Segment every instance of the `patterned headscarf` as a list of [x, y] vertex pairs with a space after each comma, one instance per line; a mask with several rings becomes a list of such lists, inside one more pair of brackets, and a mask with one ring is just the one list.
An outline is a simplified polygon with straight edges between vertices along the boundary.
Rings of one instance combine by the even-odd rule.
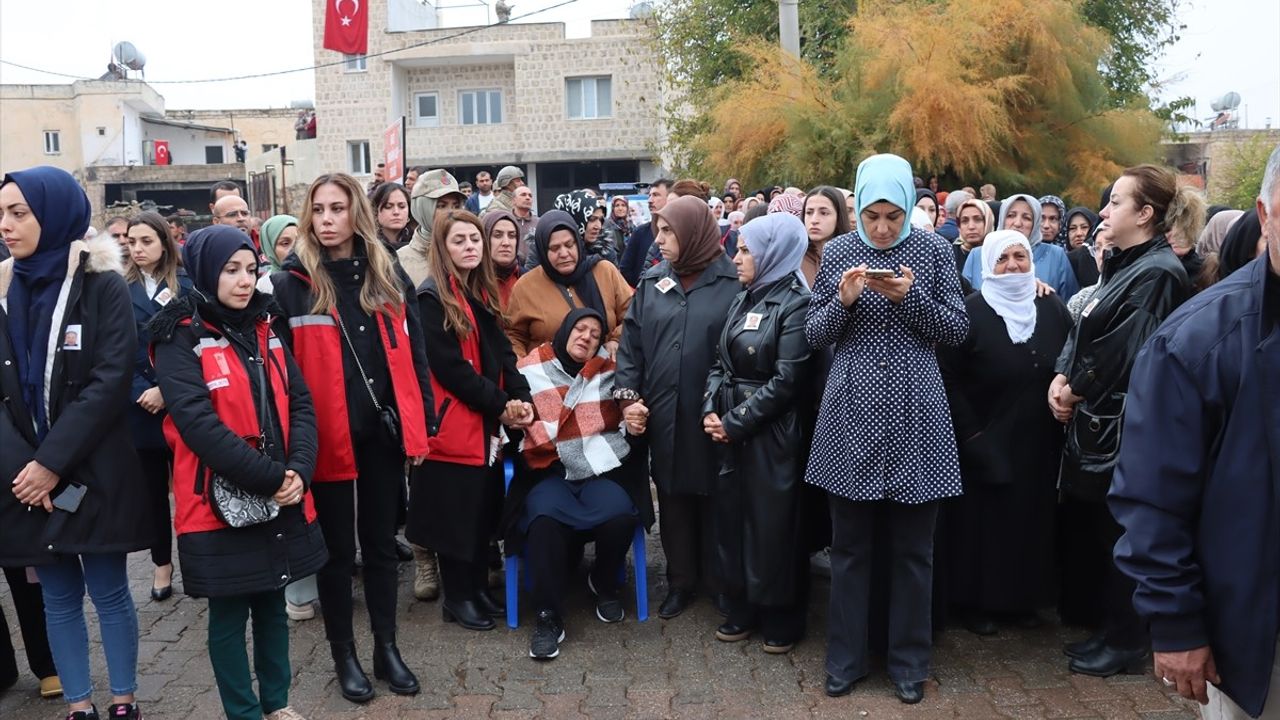
[[1065, 249], [1069, 250], [1068, 244], [1067, 221], [1067, 209], [1064, 202], [1059, 196], [1053, 195], [1046, 195], [1039, 198], [1042, 209], [1046, 204], [1052, 205], [1058, 209], [1059, 213], [1059, 230], [1057, 235], [1053, 238], [1043, 238], [1044, 241], [1059, 245]]
[[786, 212], [798, 218], [802, 219], [804, 201], [804, 197], [788, 193], [784, 193], [779, 195], [769, 202], [767, 213]]

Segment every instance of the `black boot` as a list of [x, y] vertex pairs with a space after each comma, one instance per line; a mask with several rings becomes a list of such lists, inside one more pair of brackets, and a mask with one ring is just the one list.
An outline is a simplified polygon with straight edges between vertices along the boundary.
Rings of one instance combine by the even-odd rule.
[[377, 679], [386, 680], [393, 693], [401, 695], [413, 695], [419, 693], [420, 687], [417, 679], [404, 663], [393, 638], [389, 640], [375, 636], [373, 662], [374, 674]]
[[1124, 649], [1104, 644], [1089, 655], [1073, 659], [1069, 662], [1069, 670], [1074, 673], [1104, 678], [1123, 673], [1133, 675], [1143, 675], [1150, 669], [1150, 662], [1147, 651], [1143, 648]]
[[506, 612], [505, 605], [490, 594], [488, 590], [483, 589], [476, 593], [475, 601], [480, 610], [491, 617], [501, 618], [505, 616]]
[[442, 604], [442, 613], [444, 622], [457, 622], [465, 628], [470, 630], [485, 631], [494, 629], [496, 626], [492, 618], [484, 612], [474, 600], [467, 600], [459, 602], [452, 601], [446, 597]]
[[1105, 634], [1101, 632], [1097, 632], [1084, 640], [1065, 644], [1063, 650], [1064, 654], [1072, 658], [1082, 658], [1091, 655], [1099, 650], [1105, 643]]
[[331, 650], [342, 696], [347, 700], [354, 703], [366, 703], [374, 697], [374, 688], [361, 666], [356, 655], [354, 640], [343, 642], [331, 642]]

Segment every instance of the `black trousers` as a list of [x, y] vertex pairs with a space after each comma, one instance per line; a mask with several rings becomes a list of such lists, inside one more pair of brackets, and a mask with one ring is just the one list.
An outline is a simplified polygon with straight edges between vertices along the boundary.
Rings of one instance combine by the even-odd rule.
[[1093, 515], [1092, 522], [1094, 546], [1092, 555], [1102, 564], [1103, 579], [1101, 591], [1103, 600], [1104, 616], [1103, 630], [1107, 644], [1112, 647], [1131, 650], [1146, 647], [1150, 642], [1146, 625], [1133, 607], [1133, 597], [1136, 587], [1135, 581], [1122, 573], [1116, 565], [1113, 554], [1115, 545], [1123, 533], [1123, 529], [1111, 514], [1105, 503], [1088, 503], [1088, 512]]
[[[844, 681], [860, 679], [869, 673], [868, 645], [873, 554], [889, 554], [888, 674], [894, 682], [918, 682], [928, 678], [932, 644], [932, 618], [933, 541], [938, 507], [936, 502], [910, 505], [887, 501], [855, 502], [832, 494], [830, 501], [833, 534], [831, 552], [831, 586], [829, 607], [826, 670], [829, 675]], [[883, 517], [888, 529], [888, 547], [874, 547], [872, 527], [877, 517]]]
[[719, 591], [719, 583], [711, 571], [716, 565], [715, 535], [713, 528], [713, 505], [710, 497], [690, 494], [668, 494], [658, 490], [659, 507], [658, 518], [662, 545], [667, 564], [667, 579], [670, 590], [696, 591], [700, 579], [713, 591]]
[[562, 615], [562, 603], [575, 560], [580, 557], [579, 551], [586, 542], [594, 541], [596, 545], [595, 562], [591, 571], [591, 583], [599, 594], [614, 595], [618, 590], [622, 566], [631, 543], [637, 521], [634, 515], [623, 515], [611, 519], [588, 531], [578, 531], [550, 517], [542, 516], [535, 518], [529, 526], [526, 536], [525, 557], [532, 580], [532, 594], [537, 611], [549, 610], [558, 615]]
[[173, 457], [172, 450], [164, 449], [138, 449], [137, 452], [151, 503], [152, 511], [151, 515], [153, 538], [150, 549], [151, 558], [154, 565], [158, 567], [172, 564], [172, 523], [170, 515], [170, 487]]
[[329, 553], [329, 561], [317, 574], [317, 586], [328, 641], [344, 642], [354, 640], [352, 586], [357, 534], [362, 555], [365, 598], [373, 635], [389, 640], [395, 638], [398, 573], [396, 549], [396, 519], [401, 501], [405, 462], [404, 453], [379, 437], [356, 442], [358, 479], [354, 481], [312, 483], [311, 489], [320, 525]]
[[[48, 642], [42, 591], [40, 584], [28, 582], [25, 568], [3, 568], [17, 613], [19, 626], [23, 639], [28, 666], [39, 679], [51, 677], [57, 673]], [[15, 652], [10, 636], [9, 627], [2, 611], [0, 611], [0, 682], [18, 675]]]

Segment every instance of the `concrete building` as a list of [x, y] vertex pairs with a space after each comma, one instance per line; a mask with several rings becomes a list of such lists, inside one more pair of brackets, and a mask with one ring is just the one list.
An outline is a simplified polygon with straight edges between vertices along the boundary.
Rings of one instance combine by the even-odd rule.
[[[137, 203], [152, 202], [163, 208], [185, 209], [207, 216], [209, 187], [220, 180], [231, 180], [245, 186], [245, 164], [235, 162], [234, 143], [243, 139], [250, 155], [293, 141], [296, 109], [196, 111], [190, 110], [166, 111], [164, 98], [145, 82], [134, 80], [84, 80], [62, 85], [0, 85], [0, 101], [3, 131], [0, 135], [0, 172], [47, 164], [72, 172], [83, 184], [94, 208], [94, 224], [100, 226], [105, 218]], [[166, 141], [170, 159], [169, 165], [156, 165], [156, 141]]]
[[437, 28], [434, 9], [409, 0], [370, 3], [368, 55], [346, 57], [322, 47], [326, 0], [312, 0], [316, 59], [316, 81], [317, 140], [321, 166], [367, 178], [382, 156], [383, 131], [402, 116], [406, 119], [406, 164], [448, 168], [461, 180], [473, 181], [476, 170], [495, 172], [507, 163], [521, 166], [542, 210], [562, 191], [605, 183], [653, 180], [659, 172], [654, 163], [661, 125], [658, 118], [660, 64], [651, 56], [645, 20], [594, 21], [588, 38], [567, 38], [563, 24], [504, 24], [481, 28]]

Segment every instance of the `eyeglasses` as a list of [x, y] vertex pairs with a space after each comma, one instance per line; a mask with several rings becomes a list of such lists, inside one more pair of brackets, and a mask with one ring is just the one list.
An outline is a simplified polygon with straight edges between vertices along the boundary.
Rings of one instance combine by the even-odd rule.
[[235, 211], [232, 211], [225, 213], [220, 217], [224, 218], [235, 218], [248, 217], [250, 216], [250, 212], [246, 210], [239, 210]]

